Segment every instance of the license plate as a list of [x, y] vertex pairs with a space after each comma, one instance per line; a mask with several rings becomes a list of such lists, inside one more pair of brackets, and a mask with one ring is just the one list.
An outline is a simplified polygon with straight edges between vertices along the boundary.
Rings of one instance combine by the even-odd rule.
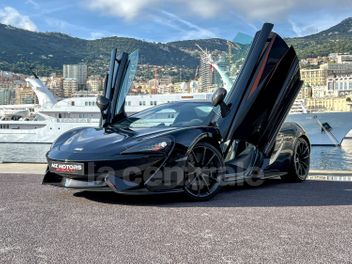
[[54, 173], [68, 174], [79, 175], [84, 175], [84, 165], [83, 163], [65, 162], [59, 162], [53, 161], [49, 163], [49, 170]]

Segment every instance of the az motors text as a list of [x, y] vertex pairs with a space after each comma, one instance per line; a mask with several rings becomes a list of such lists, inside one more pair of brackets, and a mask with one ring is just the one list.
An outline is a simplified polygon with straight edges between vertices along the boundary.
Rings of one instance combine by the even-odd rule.
[[58, 169], [73, 170], [82, 170], [82, 165], [78, 165], [62, 164], [52, 163], [52, 168]]

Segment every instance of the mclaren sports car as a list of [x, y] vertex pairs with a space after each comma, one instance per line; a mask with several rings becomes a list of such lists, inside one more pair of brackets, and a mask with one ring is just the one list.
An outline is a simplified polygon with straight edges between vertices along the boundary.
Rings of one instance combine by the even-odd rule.
[[138, 62], [138, 52], [117, 54], [116, 48], [112, 51], [109, 71], [106, 80], [103, 94], [96, 99], [102, 114], [99, 128], [76, 128], [61, 135], [52, 145], [47, 155], [48, 167], [42, 184], [76, 189], [103, 191], [109, 190], [117, 193], [134, 194], [184, 192], [189, 198], [196, 200], [207, 200], [216, 195], [222, 186], [239, 182], [253, 183], [273, 177], [281, 177], [284, 181], [303, 182], [309, 173], [310, 153], [310, 143], [304, 130], [297, 123], [283, 123], [302, 85], [297, 57], [293, 47], [289, 47], [281, 37], [272, 31], [273, 25], [266, 23], [256, 34], [242, 67], [231, 89], [220, 88], [214, 92], [211, 101], [191, 101], [173, 102], [156, 106], [128, 116], [125, 111], [125, 100], [134, 79]]

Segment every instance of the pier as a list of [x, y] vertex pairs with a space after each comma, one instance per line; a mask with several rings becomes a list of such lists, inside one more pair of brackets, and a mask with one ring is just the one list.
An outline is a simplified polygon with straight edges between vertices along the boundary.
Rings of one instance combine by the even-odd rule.
[[[9, 263], [15, 259], [17, 263], [26, 262], [34, 263], [65, 262], [69, 263], [108, 262], [113, 259], [121, 263], [142, 263], [152, 260], [156, 263], [234, 263], [238, 262], [265, 263], [293, 262], [318, 263], [347, 262], [352, 259], [351, 245], [352, 241], [352, 189], [351, 172], [343, 171], [312, 171], [309, 180], [303, 183], [283, 183], [279, 180], [269, 180], [259, 187], [249, 187], [243, 186], [227, 187], [211, 201], [198, 203], [186, 201], [182, 195], [125, 196], [112, 193], [93, 193], [68, 190], [41, 185], [42, 175], [45, 169], [46, 164], [0, 164], [0, 223], [0, 263]], [[332, 177], [345, 177], [346, 181], [334, 181]]]

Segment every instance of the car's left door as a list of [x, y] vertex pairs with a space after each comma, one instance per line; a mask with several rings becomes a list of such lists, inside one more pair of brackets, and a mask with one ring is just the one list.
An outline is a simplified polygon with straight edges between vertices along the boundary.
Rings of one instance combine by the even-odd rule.
[[126, 115], [124, 107], [126, 98], [127, 95], [132, 86], [135, 75], [137, 70], [139, 54], [138, 49], [129, 54], [124, 52], [118, 55], [117, 54], [117, 49], [113, 49], [111, 55], [109, 70], [105, 83], [103, 96], [108, 99], [110, 103], [106, 110], [103, 112], [101, 124], [103, 127], [107, 124], [112, 123], [122, 117]]

